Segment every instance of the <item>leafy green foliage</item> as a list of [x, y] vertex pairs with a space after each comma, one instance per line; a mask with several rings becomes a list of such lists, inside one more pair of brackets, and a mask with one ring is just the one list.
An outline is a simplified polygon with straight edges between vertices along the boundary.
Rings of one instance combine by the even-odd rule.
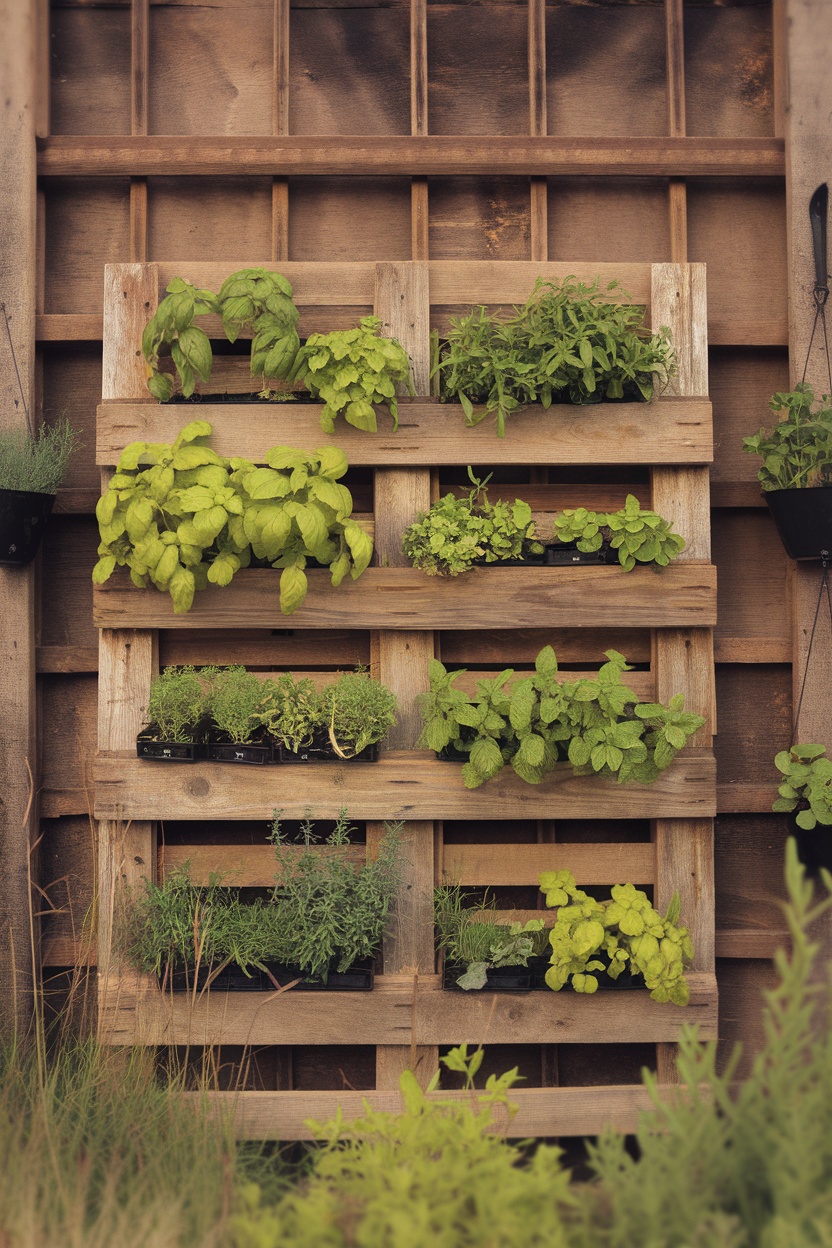
[[791, 812], [797, 810], [795, 820], [798, 826], [806, 830], [812, 830], [819, 824], [826, 826], [832, 825], [832, 760], [825, 757], [826, 747], [816, 744], [792, 745], [789, 750], [780, 751], [775, 757], [775, 765], [785, 778], [779, 785], [777, 798], [771, 809], [776, 812]]
[[466, 787], [475, 788], [494, 776], [508, 763], [527, 783], [539, 783], [558, 761], [568, 760], [576, 774], [590, 774], [651, 784], [704, 722], [701, 716], [685, 712], [683, 695], [674, 695], [667, 706], [657, 703], [639, 703], [637, 696], [620, 678], [630, 667], [617, 650], [606, 651], [607, 662], [600, 668], [597, 679], [581, 678], [561, 683], [557, 677], [557, 658], [549, 645], [537, 655], [534, 675], [524, 676], [506, 688], [514, 673], [510, 668], [493, 677], [478, 681], [474, 696], [453, 687], [462, 671], [450, 672], [435, 659], [429, 666], [430, 689], [417, 700], [425, 726], [416, 746], [440, 752], [450, 745], [469, 756], [461, 771]]
[[661, 567], [667, 566], [685, 547], [684, 539], [672, 531], [672, 524], [650, 510], [642, 510], [636, 497], [628, 494], [624, 508], [612, 513], [599, 513], [582, 508], [562, 511], [556, 519], [555, 536], [562, 543], [576, 543], [579, 550], [589, 552], [600, 550], [606, 541], [617, 552], [620, 564], [627, 571], [632, 570], [637, 563], [649, 563]]
[[480, 482], [469, 467], [468, 474], [473, 486], [467, 497], [461, 499], [449, 494], [440, 499], [403, 534], [403, 550], [414, 566], [431, 575], [458, 575], [470, 569], [478, 558], [488, 562], [542, 553], [544, 547], [534, 539], [534, 525], [530, 506], [517, 498], [513, 504], [501, 500], [493, 504], [489, 502], [486, 486], [491, 476]]
[[393, 418], [395, 430], [398, 426], [397, 387], [406, 383], [409, 394], [413, 393], [408, 356], [397, 340], [379, 336], [380, 320], [374, 316], [361, 317], [360, 327], [326, 334], [311, 334], [298, 354], [291, 375], [292, 379], [302, 381], [313, 395], [322, 398], [325, 404], [321, 414], [321, 426], [328, 433], [334, 432], [336, 418], [342, 412], [347, 423], [365, 431], [377, 432], [375, 405], [386, 404]]
[[[347, 1124], [340, 1114], [326, 1125], [312, 1124], [323, 1140], [305, 1180], [275, 1203], [265, 1201], [259, 1187], [252, 1183], [243, 1190], [240, 1208], [232, 1218], [235, 1248], [270, 1248], [274, 1246], [326, 1245], [336, 1248], [514, 1248], [567, 1248], [569, 1241], [563, 1214], [577, 1207], [556, 1147], [543, 1144], [524, 1160], [523, 1147], [496, 1136], [513, 1114], [506, 1094], [520, 1077], [515, 1069], [501, 1076], [489, 1075], [485, 1088], [462, 1101], [432, 1097], [440, 1080], [437, 1074], [424, 1092], [410, 1070], [399, 1079], [405, 1107], [402, 1115], [377, 1111], [366, 1105], [363, 1118]], [[470, 1090], [483, 1053], [481, 1048], [469, 1056], [465, 1045], [441, 1059], [449, 1068], [462, 1073]]]
[[211, 693], [211, 673], [198, 673], [193, 666], [168, 666], [151, 683], [147, 711], [147, 721], [156, 727], [162, 740], [173, 742], [188, 742], [193, 740], [200, 724], [208, 712]]
[[211, 681], [210, 696], [210, 713], [214, 727], [234, 744], [242, 744], [250, 741], [253, 735], [263, 724], [264, 703], [268, 695], [268, 682], [261, 680], [242, 666], [237, 665], [217, 670]]
[[344, 454], [335, 447], [326, 447], [312, 454], [286, 447], [271, 448], [264, 468], [244, 459], [224, 459], [204, 444], [211, 433], [210, 423], [195, 420], [182, 429], [172, 445], [135, 442], [123, 451], [115, 474], [96, 508], [101, 540], [92, 581], [106, 583], [116, 566], [129, 566], [132, 582], [142, 589], [149, 583], [171, 595], [176, 614], [189, 611], [195, 591], [210, 582], [225, 587], [254, 554], [281, 569], [280, 604], [283, 614], [292, 614], [303, 602], [307, 593], [306, 562], [310, 557], [329, 567], [333, 585], [339, 585], [348, 572], [355, 580], [370, 563], [373, 542], [351, 517], [352, 497], [339, 480], [349, 468]]
[[397, 700], [391, 690], [365, 673], [360, 671], [342, 673], [338, 679], [323, 690], [320, 702], [322, 720], [336, 754], [343, 758], [353, 757], [370, 745], [381, 740], [396, 722]]
[[[495, 413], [498, 436], [504, 436], [506, 417], [530, 404], [539, 403], [548, 408], [554, 400], [580, 403], [639, 396], [649, 401], [654, 391], [654, 374], [665, 380], [672, 374], [674, 363], [666, 327], [652, 336], [643, 326], [643, 311], [637, 306], [605, 300], [596, 279], [590, 286], [568, 277], [559, 285], [539, 278], [527, 303], [509, 313], [488, 314], [483, 305], [453, 320], [446, 341], [437, 351], [432, 373], [440, 376], [441, 397], [460, 399], [468, 425], [474, 425]], [[618, 286], [614, 281], [605, 288], [609, 293]]]
[[689, 990], [683, 971], [694, 955], [687, 928], [679, 926], [679, 895], [675, 894], [664, 917], [655, 910], [644, 892], [629, 884], [612, 886], [610, 901], [597, 901], [575, 885], [574, 877], [567, 871], [541, 873], [539, 883], [548, 904], [559, 906], [557, 920], [549, 935], [551, 964], [546, 976], [547, 985], [557, 992], [569, 982], [575, 991], [592, 994], [599, 988], [596, 972], [604, 972], [615, 981], [625, 970], [642, 977], [654, 1000], [684, 1006], [689, 1003]]
[[285, 747], [296, 752], [312, 743], [314, 734], [323, 727], [323, 718], [320, 693], [312, 679], [308, 677], [297, 679], [290, 673], [285, 673], [269, 683], [263, 713], [263, 722], [271, 736]]
[[209, 942], [215, 916], [219, 908], [227, 904], [227, 891], [222, 888], [220, 876], [212, 876], [208, 885], [200, 887], [191, 884], [187, 864], [167, 872], [160, 885], [144, 879], [144, 895], [129, 895], [123, 913], [119, 940], [128, 959], [141, 970], [163, 977], [170, 966], [180, 962], [190, 968], [208, 965], [213, 959], [213, 951]]
[[832, 398], [827, 395], [815, 402], [813, 388], [807, 383], [799, 383], [793, 391], [774, 393], [768, 405], [780, 418], [772, 431], [761, 429], [757, 434], [743, 439], [743, 449], [764, 459], [758, 475], [763, 491], [811, 487], [828, 484], [832, 481]]
[[542, 920], [501, 924], [491, 917], [494, 907], [484, 900], [480, 905], [468, 907], [464, 904], [467, 897], [457, 885], [445, 885], [434, 889], [434, 913], [439, 949], [445, 952], [446, 961], [466, 966], [466, 972], [456, 981], [463, 990], [481, 989], [487, 983], [487, 971], [490, 967], [527, 966], [529, 958], [543, 952], [545, 946], [544, 925]]
[[300, 344], [295, 326], [299, 313], [292, 300], [292, 286], [282, 275], [259, 268], [241, 270], [227, 278], [217, 295], [206, 289], [198, 289], [178, 276], [166, 288], [168, 292], [143, 332], [142, 351], [148, 367], [148, 389], [158, 399], [165, 402], [173, 396], [175, 377], [160, 370], [160, 352], [168, 346], [184, 397], [193, 395], [197, 377], [206, 384], [210, 379], [213, 359], [210, 341], [204, 330], [193, 324], [194, 318], [210, 314], [220, 314], [227, 338], [233, 343], [244, 329], [252, 332], [251, 374], [265, 378], [286, 378], [294, 363]]
[[0, 489], [50, 494], [55, 494], [64, 476], [69, 459], [79, 445], [79, 435], [66, 420], [59, 420], [52, 425], [41, 425], [34, 439], [26, 432], [0, 428]]

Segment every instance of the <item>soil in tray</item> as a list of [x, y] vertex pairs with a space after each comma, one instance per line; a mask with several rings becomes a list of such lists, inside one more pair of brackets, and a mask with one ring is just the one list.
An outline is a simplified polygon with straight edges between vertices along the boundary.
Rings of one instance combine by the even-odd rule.
[[158, 735], [152, 726], [138, 734], [136, 742], [137, 756], [141, 759], [153, 761], [184, 762], [193, 762], [206, 758], [206, 747], [202, 741], [182, 742], [167, 741]]
[[207, 757], [209, 761], [255, 765], [263, 765], [275, 761], [273, 744], [264, 732], [250, 742], [237, 744], [218, 734], [210, 734], [207, 748]]
[[366, 747], [361, 753], [350, 758], [344, 759], [339, 756], [332, 746], [327, 735], [321, 735], [313, 738], [311, 745], [302, 747], [297, 751], [292, 751], [282, 744], [276, 747], [280, 763], [299, 764], [322, 762], [378, 762], [380, 755], [379, 743], [374, 743]]
[[487, 978], [485, 986], [481, 989], [462, 989], [456, 981], [465, 973], [466, 967], [460, 964], [446, 964], [443, 973], [443, 987], [448, 990], [463, 992], [527, 992], [533, 988], [533, 975], [531, 967], [516, 966], [496, 967], [489, 968], [486, 973]]
[[213, 992], [276, 992], [274, 981], [283, 986], [298, 980], [289, 991], [372, 991], [374, 975], [372, 959], [364, 959], [343, 972], [330, 971], [326, 984], [321, 981], [305, 980], [304, 973], [295, 967], [274, 963], [266, 963], [274, 979], [253, 967], [248, 977], [238, 966], [230, 966], [217, 973], [208, 986], [211, 971], [208, 966], [200, 966], [198, 971], [178, 964], [166, 977], [160, 976], [160, 985], [167, 991], [182, 993], [207, 990]]

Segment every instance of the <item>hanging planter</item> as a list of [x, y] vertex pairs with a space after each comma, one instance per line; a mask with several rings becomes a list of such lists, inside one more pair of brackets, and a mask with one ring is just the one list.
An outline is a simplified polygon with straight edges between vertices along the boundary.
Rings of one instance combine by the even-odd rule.
[[48, 518], [52, 511], [56, 495], [25, 490], [0, 488], [0, 565], [22, 567], [28, 565], [34, 558], [38, 551]]
[[810, 878], [818, 878], [822, 867], [832, 871], [832, 761], [826, 757], [826, 748], [818, 744], [795, 744], [775, 756], [774, 763], [782, 778], [778, 788], [778, 797], [771, 808], [775, 813], [788, 813], [791, 834], [795, 837], [799, 857]]
[[803, 489], [782, 489], [765, 491], [764, 496], [785, 550], [789, 557], [795, 560], [816, 560], [828, 557], [832, 550], [832, 485]]

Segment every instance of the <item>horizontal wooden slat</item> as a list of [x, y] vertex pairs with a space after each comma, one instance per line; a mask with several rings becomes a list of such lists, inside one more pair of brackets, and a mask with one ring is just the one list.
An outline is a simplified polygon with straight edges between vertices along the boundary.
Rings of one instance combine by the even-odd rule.
[[766, 506], [764, 497], [757, 481], [722, 481], [717, 479], [711, 482], [711, 504], [713, 508], [753, 508], [765, 510]]
[[380, 976], [372, 993], [205, 993], [194, 1002], [188, 994], [162, 994], [155, 980], [127, 971], [120, 978], [101, 982], [99, 989], [99, 1034], [104, 1043], [153, 1045], [160, 1044], [396, 1044], [518, 1043], [610, 1043], [666, 1042], [678, 1040], [682, 1027], [698, 1023], [700, 1040], [716, 1039], [717, 997], [715, 978], [712, 974], [694, 973], [687, 976], [692, 998], [687, 1008], [653, 1002], [646, 991], [599, 992], [593, 995], [537, 991], [524, 994], [466, 994], [440, 990], [435, 976], [426, 988], [419, 979], [415, 1004], [412, 987], [398, 981], [389, 989]]
[[169, 595], [153, 589], [138, 590], [121, 569], [104, 585], [94, 587], [93, 621], [99, 628], [165, 628], [192, 629], [245, 627], [309, 629], [357, 628], [478, 630], [495, 628], [618, 627], [706, 627], [716, 623], [716, 569], [711, 564], [680, 562], [658, 572], [643, 567], [628, 573], [615, 566], [580, 566], [561, 568], [477, 568], [457, 578], [429, 577], [411, 568], [368, 568], [358, 581], [345, 581], [335, 589], [326, 570], [310, 570], [307, 600], [291, 617], [282, 616], [279, 606], [279, 574], [271, 569], [243, 571], [227, 589], [211, 586], [197, 594], [190, 612], [175, 615]]
[[716, 957], [736, 959], [772, 959], [778, 949], [788, 948], [790, 941], [790, 935], [788, 931], [717, 930], [716, 935]]
[[[222, 877], [222, 883], [236, 887], [272, 887], [278, 875], [274, 849], [269, 845], [177, 845], [162, 845], [159, 850], [159, 867], [162, 874], [176, 868], [188, 866], [188, 876], [193, 884], [206, 885], [211, 875], [217, 873]], [[336, 850], [326, 846], [317, 846], [315, 852], [320, 855], [338, 856], [347, 862], [360, 863], [366, 862], [366, 845], [356, 844]], [[284, 846], [282, 853], [297, 857], [302, 851], [302, 847]]]
[[728, 782], [719, 784], [717, 790], [717, 805], [720, 814], [739, 813], [771, 813], [771, 806], [777, 796], [777, 784], [745, 783]]
[[549, 844], [446, 844], [443, 849], [443, 874], [448, 881], [464, 885], [495, 886], [537, 885], [539, 874], [544, 871], [569, 869], [581, 886], [631, 882], [640, 885], [653, 884], [655, 877], [655, 848], [653, 844], [625, 843], [576, 843], [557, 842]]
[[57, 493], [53, 514], [93, 514], [100, 496], [100, 490], [93, 487], [60, 487]]
[[[627, 1134], [635, 1132], [640, 1115], [654, 1106], [644, 1085], [613, 1085], [608, 1086], [511, 1089], [509, 1100], [517, 1112], [510, 1120], [504, 1108], [494, 1108], [492, 1133], [514, 1138], [595, 1135], [608, 1128]], [[237, 1138], [250, 1139], [313, 1140], [321, 1135], [309, 1127], [308, 1120], [323, 1124], [340, 1112], [347, 1123], [364, 1116], [368, 1105], [376, 1112], [403, 1113], [402, 1094], [396, 1091], [345, 1091], [215, 1092], [206, 1094], [209, 1106], [232, 1117]], [[465, 1102], [471, 1095], [465, 1092], [441, 1091], [428, 1095], [432, 1100]], [[661, 1085], [659, 1092], [669, 1097], [680, 1094], [678, 1085]], [[204, 1104], [204, 1093], [186, 1093], [186, 1097]]]
[[460, 766], [418, 753], [389, 752], [377, 763], [290, 765], [262, 767], [200, 763], [176, 764], [147, 762], [125, 752], [99, 755], [94, 765], [96, 818], [103, 819], [219, 819], [242, 820], [270, 819], [275, 808], [282, 809], [285, 819], [303, 818], [309, 808], [316, 818], [332, 818], [345, 806], [354, 819], [385, 820], [579, 818], [613, 819], [710, 817], [715, 813], [715, 760], [710, 753], [693, 749], [684, 751], [653, 785], [620, 784], [590, 776], [574, 776], [568, 764], [561, 764], [539, 785], [527, 785], [509, 767], [477, 790], [464, 789]]
[[470, 463], [560, 465], [634, 464], [706, 464], [713, 459], [711, 405], [708, 399], [660, 398], [649, 404], [580, 405], [558, 404], [547, 410], [535, 406], [511, 417], [506, 438], [497, 437], [493, 418], [468, 429], [460, 405], [421, 401], [400, 403], [398, 432], [393, 432], [391, 416], [385, 412], [379, 416], [380, 433], [373, 436], [340, 422], [334, 435], [325, 434], [320, 427], [320, 404], [234, 404], [164, 405], [153, 402], [105, 402], [97, 407], [97, 463], [115, 465], [123, 448], [133, 441], [170, 442], [189, 419], [207, 420], [213, 427], [211, 445], [220, 455], [241, 457], [264, 463], [268, 450], [277, 445], [289, 445], [310, 451], [331, 443], [343, 448], [350, 465], [407, 466], [466, 465]]
[[708, 342], [710, 346], [788, 346], [788, 323], [785, 317], [768, 319], [754, 319], [743, 317], [739, 311], [727, 319], [708, 319]]
[[374, 302], [376, 263], [369, 261], [334, 261], [325, 263], [309, 261], [272, 261], [261, 258], [240, 261], [166, 260], [157, 263], [161, 294], [173, 277], [182, 277], [196, 285], [218, 291], [229, 274], [245, 267], [265, 267], [278, 269], [293, 285], [293, 300], [302, 311], [308, 307], [372, 307]]
[[654, 177], [683, 176], [782, 177], [785, 173], [784, 141], [776, 138], [722, 138], [707, 136], [680, 138], [643, 137], [607, 138], [531, 137], [527, 135], [393, 136], [158, 136], [87, 136], [57, 135], [38, 139], [38, 174], [42, 176], [94, 177], [145, 176], [275, 176], [279, 177], [352, 176], [490, 176], [637, 176]]
[[96, 672], [98, 668], [98, 647], [49, 645], [36, 647], [36, 669], [38, 673], [77, 673]]
[[787, 664], [792, 661], [791, 647], [787, 638], [775, 637], [721, 637], [717, 634], [715, 638], [715, 663]]

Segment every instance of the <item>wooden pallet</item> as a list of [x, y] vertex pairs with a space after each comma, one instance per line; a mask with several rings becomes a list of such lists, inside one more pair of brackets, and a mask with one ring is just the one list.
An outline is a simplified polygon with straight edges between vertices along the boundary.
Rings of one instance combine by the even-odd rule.
[[[618, 278], [654, 324], [671, 326], [680, 366], [668, 394], [652, 403], [528, 411], [512, 418], [505, 440], [487, 422], [466, 430], [459, 409], [428, 398], [428, 332], [471, 303], [506, 304], [524, 302], [537, 276], [595, 278], [584, 264], [461, 262], [282, 264], [301, 312], [300, 333], [342, 326], [373, 309], [411, 355], [418, 397], [401, 403], [399, 433], [382, 414], [378, 436], [340, 427], [332, 438], [321, 432], [316, 404], [161, 406], [148, 400], [137, 343], [165, 285], [175, 274], [214, 289], [237, 264], [108, 265], [105, 284], [103, 401], [98, 410], [97, 457], [105, 480], [128, 441], [168, 441], [189, 418], [209, 419], [217, 451], [262, 461], [271, 445], [342, 445], [351, 464], [374, 472], [373, 511], [360, 519], [375, 535], [376, 563], [357, 582], [332, 590], [326, 572], [312, 572], [307, 602], [290, 620], [280, 615], [273, 572], [241, 572], [231, 587], [202, 592], [188, 615], [174, 616], [168, 597], [115, 578], [95, 591], [94, 617], [99, 629], [99, 754], [95, 766], [95, 807], [100, 839], [100, 1035], [113, 1044], [376, 1045], [376, 1102], [394, 1106], [399, 1072], [415, 1059], [419, 1079], [430, 1078], [442, 1044], [656, 1043], [660, 1080], [673, 1082], [675, 1045], [682, 1025], [699, 1021], [702, 1039], [716, 1036], [712, 819], [716, 808], [712, 629], [717, 603], [709, 540], [708, 464], [712, 457], [711, 407], [707, 396], [704, 265], [609, 265], [601, 277]], [[366, 843], [351, 850], [356, 859], [379, 842], [386, 819], [404, 819], [407, 877], [373, 994], [215, 994], [195, 1000], [162, 994], [157, 983], [120, 965], [109, 944], [117, 891], [188, 859], [195, 880], [221, 869], [242, 885], [270, 884], [275, 866], [269, 845], [157, 844], [156, 825], [185, 820], [268, 820], [277, 806], [287, 818], [332, 816], [343, 805], [366, 826]], [[601, 782], [560, 767], [539, 786], [524, 785], [509, 769], [478, 791], [465, 791], [457, 767], [412, 749], [419, 727], [414, 702], [442, 636], [501, 629], [507, 645], [494, 658], [508, 666], [529, 661], [529, 631], [555, 628], [617, 645], [621, 629], [634, 631], [641, 670], [632, 674], [641, 695], [664, 699], [679, 691], [707, 723], [689, 747], [652, 787]], [[396, 691], [403, 711], [379, 763], [267, 769], [149, 764], [135, 759], [134, 742], [158, 660], [159, 629], [185, 659], [226, 630], [286, 630], [297, 635], [280, 643], [281, 654], [297, 653], [296, 667], [337, 667], [340, 653], [325, 639], [371, 629], [372, 671]], [[534, 886], [540, 870], [562, 867], [587, 886], [629, 880], [652, 889], [660, 908], [678, 887], [696, 946], [689, 1010], [655, 1004], [646, 993], [470, 995], [442, 992], [434, 965], [432, 891], [436, 879], [490, 887]], [[435, 469], [468, 464], [583, 466], [633, 466], [638, 496], [672, 520], [688, 542], [681, 559], [662, 573], [614, 568], [481, 569], [456, 580], [429, 579], [405, 565], [400, 532], [430, 504]], [[605, 1120], [629, 1130], [646, 1099], [639, 1087], [581, 1088], [525, 1088], [518, 1128], [521, 1134], [593, 1134]], [[305, 1117], [359, 1112], [358, 1093], [237, 1093], [234, 1108], [241, 1135], [308, 1138]], [[442, 823], [460, 819], [484, 827], [496, 820], [537, 820], [539, 843], [444, 844]], [[649, 820], [650, 840], [571, 843], [558, 837], [558, 820]], [[610, 485], [550, 486], [532, 485], [534, 513], [548, 519], [563, 505], [613, 506]], [[241, 652], [226, 657], [271, 669], [275, 638], [249, 632]], [[230, 390], [246, 388], [241, 359], [220, 357], [218, 375]], [[582, 663], [588, 650], [573, 642]]]

